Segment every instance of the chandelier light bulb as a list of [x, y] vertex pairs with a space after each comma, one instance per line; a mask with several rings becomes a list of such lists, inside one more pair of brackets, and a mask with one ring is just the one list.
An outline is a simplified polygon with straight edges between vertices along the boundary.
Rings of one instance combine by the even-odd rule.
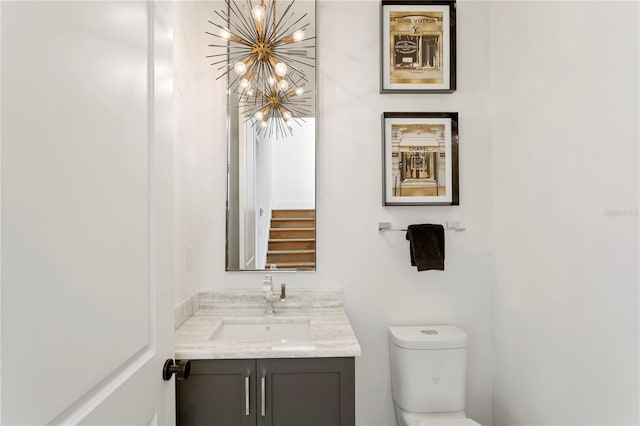
[[283, 79], [278, 82], [278, 88], [283, 91], [286, 91], [289, 87], [289, 83], [285, 80]]
[[219, 35], [223, 38], [229, 40], [231, 36], [230, 32], [225, 29], [220, 28]]
[[285, 111], [282, 115], [286, 122], [289, 122], [291, 120], [292, 116], [290, 112], [289, 111]]
[[295, 92], [297, 96], [301, 96], [304, 92], [304, 88], [302, 87], [298, 87], [295, 91]]
[[267, 125], [267, 121], [263, 121], [265, 120], [261, 121], [261, 127], [265, 128]]
[[253, 96], [254, 94], [254, 90], [250, 87], [247, 91], [247, 95], [249, 96]]
[[265, 11], [265, 7], [261, 5], [257, 5], [252, 8], [251, 14], [256, 21], [261, 21], [264, 19]]
[[243, 78], [239, 83], [239, 87], [243, 89], [246, 89], [250, 87], [250, 81], [245, 78]]
[[272, 86], [275, 84], [275, 79], [271, 76], [269, 76], [268, 81], [269, 85]]
[[277, 63], [275, 67], [275, 71], [278, 76], [283, 77], [287, 74], [288, 70], [288, 66], [284, 63], [280, 62], [281, 63]]
[[293, 122], [292, 124], [292, 120], [286, 120], [285, 123], [289, 128], [292, 128]]
[[264, 116], [264, 113], [261, 111], [259, 111], [255, 113], [254, 117], [258, 120], [260, 121], [263, 120]]
[[298, 42], [303, 40], [305, 36], [304, 31], [300, 30], [298, 30], [293, 33], [293, 38], [295, 42]]
[[245, 63], [243, 62], [237, 62], [234, 66], [234, 70], [237, 75], [244, 75], [247, 71], [247, 67]]

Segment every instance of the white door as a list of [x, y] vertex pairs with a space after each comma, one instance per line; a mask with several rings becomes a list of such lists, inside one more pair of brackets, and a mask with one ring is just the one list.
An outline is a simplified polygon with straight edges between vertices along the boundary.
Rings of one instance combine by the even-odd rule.
[[238, 121], [239, 136], [238, 137], [238, 155], [239, 161], [238, 169], [239, 215], [239, 237], [240, 269], [246, 269], [251, 270], [264, 268], [264, 264], [260, 265], [256, 246], [256, 204], [255, 199], [256, 195], [255, 174], [256, 163], [255, 152], [255, 132], [251, 122], [245, 121], [244, 117], [240, 117]]
[[1, 424], [8, 425], [76, 424], [143, 425], [174, 423], [174, 381], [164, 382], [161, 376], [163, 361], [173, 355], [172, 268], [171, 117], [171, 5], [142, 2], [82, 1], [1, 1], [0, 5], [1, 25], [1, 325]]

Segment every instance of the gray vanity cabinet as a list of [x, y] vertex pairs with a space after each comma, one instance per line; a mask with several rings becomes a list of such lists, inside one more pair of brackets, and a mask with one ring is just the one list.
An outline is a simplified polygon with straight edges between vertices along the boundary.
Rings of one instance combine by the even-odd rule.
[[306, 358], [302, 359], [213, 360], [202, 360], [192, 361], [191, 375], [188, 380], [177, 382], [177, 425], [182, 426], [210, 425], [220, 426], [353, 426], [355, 422], [355, 401], [354, 358]]
[[[266, 359], [257, 361], [257, 372], [260, 378], [265, 377], [265, 411], [263, 416], [261, 410], [257, 414], [257, 426], [353, 426], [355, 422], [354, 358], [310, 358], [308, 359]], [[262, 394], [262, 390], [258, 389], [258, 398]]]
[[176, 418], [178, 426], [205, 425], [218, 426], [256, 426], [256, 410], [254, 406], [247, 406], [247, 402], [256, 401], [255, 372], [255, 360], [193, 360], [191, 364], [191, 374], [187, 380], [180, 381], [176, 380]]

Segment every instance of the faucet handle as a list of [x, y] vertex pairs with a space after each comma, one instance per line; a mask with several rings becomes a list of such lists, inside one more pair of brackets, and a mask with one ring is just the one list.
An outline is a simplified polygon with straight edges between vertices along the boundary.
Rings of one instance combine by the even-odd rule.
[[280, 301], [286, 301], [286, 284], [284, 283], [282, 283], [281, 286]]
[[263, 291], [271, 291], [272, 289], [272, 276], [270, 275], [266, 275], [264, 276], [263, 285]]

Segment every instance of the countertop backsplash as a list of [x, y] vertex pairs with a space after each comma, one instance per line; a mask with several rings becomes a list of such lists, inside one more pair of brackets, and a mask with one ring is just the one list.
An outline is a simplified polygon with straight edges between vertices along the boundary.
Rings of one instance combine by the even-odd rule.
[[[174, 306], [174, 325], [176, 330], [182, 325], [194, 314], [201, 309], [212, 310], [222, 309], [226, 310], [235, 309], [262, 309], [266, 306], [263, 291], [253, 289], [229, 289], [202, 291], [185, 298]], [[273, 302], [274, 309], [285, 310], [319, 308], [343, 308], [343, 290], [339, 289], [287, 289], [285, 302]], [[274, 288], [274, 293], [278, 293], [279, 288]]]
[[200, 304], [200, 293], [194, 293], [176, 304], [174, 307], [174, 329], [177, 329], [187, 321], [193, 314], [199, 310]]

